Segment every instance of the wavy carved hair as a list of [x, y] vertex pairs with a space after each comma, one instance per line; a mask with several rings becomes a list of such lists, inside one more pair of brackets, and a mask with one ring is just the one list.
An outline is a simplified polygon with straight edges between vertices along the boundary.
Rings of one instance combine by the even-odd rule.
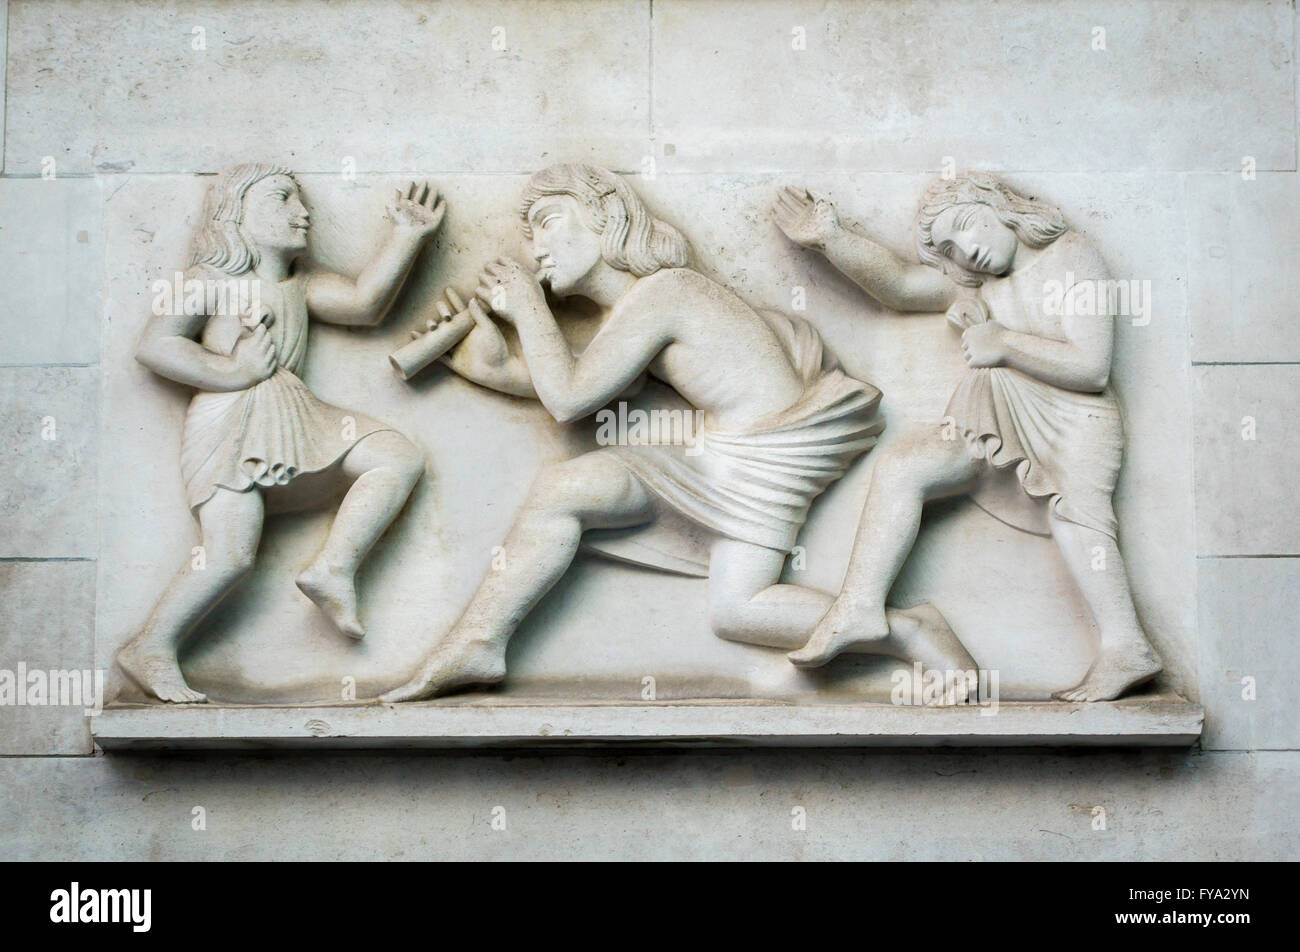
[[288, 168], [262, 163], [246, 163], [223, 170], [209, 187], [205, 199], [202, 218], [193, 238], [190, 266], [206, 265], [234, 276], [243, 275], [259, 264], [259, 252], [243, 233], [242, 228], [245, 198], [250, 188], [258, 182], [271, 176], [282, 175], [294, 178]]
[[1001, 222], [1012, 230], [1021, 242], [1034, 249], [1045, 247], [1067, 231], [1068, 227], [1060, 210], [1033, 197], [1020, 195], [994, 176], [987, 173], [970, 171], [950, 179], [938, 179], [930, 184], [923, 195], [917, 217], [916, 232], [917, 250], [921, 261], [938, 269], [954, 282], [967, 287], [979, 287], [986, 277], [970, 271], [947, 257], [937, 246], [932, 235], [933, 223], [943, 212], [955, 206], [970, 204], [981, 204], [990, 207]]
[[546, 196], [567, 195], [577, 201], [584, 224], [601, 238], [601, 256], [611, 267], [643, 277], [662, 269], [688, 266], [690, 251], [688, 242], [674, 227], [654, 217], [627, 184], [617, 175], [605, 169], [587, 164], [556, 164], [536, 173], [526, 186], [520, 208], [525, 236], [531, 240], [532, 230], [529, 215], [534, 203]]

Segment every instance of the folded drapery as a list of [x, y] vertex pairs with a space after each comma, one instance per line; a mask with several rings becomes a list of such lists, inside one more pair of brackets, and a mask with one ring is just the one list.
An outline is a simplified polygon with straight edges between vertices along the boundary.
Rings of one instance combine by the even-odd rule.
[[[625, 465], [669, 511], [719, 535], [787, 552], [794, 546], [814, 498], [845, 473], [854, 460], [874, 446], [884, 423], [875, 417], [882, 394], [875, 387], [847, 376], [833, 361], [826, 360], [820, 335], [804, 320], [780, 314], [764, 313], [805, 384], [804, 395], [793, 406], [759, 420], [742, 431], [714, 430], [702, 423], [692, 446], [670, 445], [618, 446], [607, 450]], [[640, 533], [620, 533], [618, 551], [597, 541], [587, 546], [629, 561], [681, 570], [665, 563], [662, 544], [639, 558], [628, 543]]]
[[[314, 396], [297, 375], [305, 360], [308, 334], [304, 278], [299, 277], [283, 285], [280, 302], [266, 328], [279, 365], [272, 376], [250, 388], [241, 391], [196, 393], [188, 408], [182, 439], [182, 471], [189, 505], [192, 512], [208, 500], [219, 487], [242, 493], [256, 487], [283, 486], [299, 475], [323, 471], [340, 461], [364, 436], [391, 428], [363, 415], [327, 404]], [[204, 345], [211, 348], [222, 329], [222, 315], [210, 317], [204, 335]], [[232, 317], [224, 323], [234, 323], [234, 334], [239, 334], [238, 321]], [[234, 347], [233, 336], [225, 345]]]
[[[1109, 388], [1099, 393], [1081, 393], [1048, 384], [1010, 367], [969, 369], [951, 398], [947, 411], [974, 455], [1001, 471], [1013, 467], [1020, 486], [1032, 499], [1045, 500], [1057, 516], [1116, 538], [1118, 528], [1112, 501], [1123, 452], [1123, 425], [1118, 401]], [[989, 480], [972, 494], [976, 502], [998, 518], [1014, 526], [1041, 532], [1024, 506], [1017, 507], [1014, 496], [996, 493], [996, 481]]]
[[190, 510], [198, 509], [219, 488], [242, 492], [258, 487], [283, 486], [299, 475], [323, 471], [338, 462], [366, 435], [391, 428], [366, 416], [327, 404], [314, 396], [297, 376], [281, 367], [268, 379], [247, 390], [217, 393], [202, 392], [194, 395], [187, 413], [182, 441], [182, 471]]

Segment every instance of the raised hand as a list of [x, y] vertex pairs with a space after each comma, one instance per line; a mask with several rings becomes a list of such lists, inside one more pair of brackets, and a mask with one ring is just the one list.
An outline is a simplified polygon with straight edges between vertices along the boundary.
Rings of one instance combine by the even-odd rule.
[[815, 196], [805, 189], [787, 186], [778, 190], [777, 197], [772, 209], [777, 225], [786, 236], [796, 243], [808, 248], [821, 249], [841, 228], [834, 205], [827, 199]]
[[427, 183], [419, 183], [411, 182], [405, 195], [399, 190], [395, 190], [394, 197], [389, 204], [387, 210], [395, 228], [408, 230], [423, 237], [433, 234], [440, 225], [445, 213], [445, 203], [440, 197], [436, 189], [431, 189]]
[[412, 340], [435, 330], [443, 325], [466, 316], [474, 321], [475, 326], [458, 344], [441, 359], [454, 361], [459, 355], [464, 354], [477, 366], [491, 369], [504, 365], [509, 357], [509, 349], [505, 339], [499, 328], [484, 310], [477, 297], [472, 298], [467, 307], [454, 289], [447, 287], [443, 297], [435, 302], [435, 316], [428, 318], [424, 331], [416, 330], [411, 331]]
[[247, 378], [246, 386], [251, 387], [269, 378], [276, 371], [277, 361], [275, 347], [268, 334], [265, 324], [258, 324], [251, 334], [244, 335], [236, 342], [231, 358], [237, 370]]
[[513, 323], [521, 316], [536, 309], [546, 310], [545, 295], [536, 274], [512, 258], [500, 257], [486, 265], [480, 277], [480, 284], [475, 293], [476, 297], [494, 314], [504, 320]]

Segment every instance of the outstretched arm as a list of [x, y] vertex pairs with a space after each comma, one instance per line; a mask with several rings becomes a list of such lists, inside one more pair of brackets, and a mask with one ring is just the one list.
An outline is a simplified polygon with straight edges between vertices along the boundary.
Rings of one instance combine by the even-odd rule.
[[484, 282], [476, 294], [489, 303], [498, 287], [496, 313], [515, 325], [537, 397], [558, 422], [568, 423], [590, 414], [633, 386], [670, 338], [661, 323], [649, 319], [650, 315], [636, 312], [614, 313], [581, 354], [575, 357], [547, 305], [541, 288], [533, 275], [511, 259], [499, 259], [485, 269]]
[[814, 196], [806, 190], [787, 187], [779, 192], [773, 210], [778, 226], [792, 241], [821, 253], [839, 270], [882, 304], [896, 311], [942, 312], [952, 304], [958, 294], [956, 286], [935, 269], [902, 261], [888, 249], [842, 225], [831, 201]]
[[387, 209], [394, 226], [377, 253], [354, 280], [336, 273], [318, 272], [310, 277], [307, 287], [307, 306], [312, 316], [327, 323], [352, 326], [374, 326], [381, 323], [404, 281], [423, 242], [438, 229], [445, 211], [445, 204], [429, 186], [412, 183], [405, 197], [398, 191]]

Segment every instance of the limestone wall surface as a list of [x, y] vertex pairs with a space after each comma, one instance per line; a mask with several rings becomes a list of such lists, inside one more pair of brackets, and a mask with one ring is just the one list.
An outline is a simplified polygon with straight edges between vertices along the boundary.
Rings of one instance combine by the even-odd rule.
[[[1300, 853], [1300, 723], [1291, 676], [1300, 666], [1300, 509], [1293, 500], [1300, 393], [1297, 15], [1294, 2], [889, 2], [692, 0], [100, 2], [10, 0], [5, 4], [0, 219], [0, 668], [104, 669], [113, 688], [112, 659], [195, 542], [176, 463], [186, 396], [132, 360], [155, 281], [179, 270], [207, 182], [227, 164], [261, 158], [294, 169], [313, 216], [312, 255], [326, 265], [354, 272], [379, 233], [384, 195], [413, 178], [437, 185], [449, 215], [386, 324], [374, 331], [315, 327], [305, 378], [323, 398], [393, 422], [426, 450], [430, 474], [362, 577], [373, 634], [360, 650], [332, 633], [288, 580], [320, 541], [329, 513], [286, 516], [266, 532], [261, 571], [208, 622], [216, 636], [187, 661], [187, 674], [229, 700], [327, 700], [342, 673], [366, 688], [390, 686], [455, 618], [491, 559], [539, 465], [587, 449], [589, 434], [554, 426], [541, 407], [489, 393], [442, 372], [409, 386], [385, 362], [443, 286], [470, 287], [485, 256], [521, 250], [515, 207], [528, 174], [556, 161], [592, 162], [623, 174], [656, 213], [686, 233], [704, 271], [758, 307], [789, 310], [793, 289], [846, 369], [885, 391], [886, 440], [940, 416], [964, 362], [942, 314], [899, 318], [779, 235], [767, 212], [777, 186], [797, 183], [830, 196], [848, 219], [906, 256], [920, 190], [947, 167], [986, 169], [1052, 202], [1100, 249], [1113, 276], [1148, 288], [1150, 312], [1118, 321], [1113, 377], [1129, 435], [1115, 503], [1137, 608], [1167, 667], [1158, 684], [1205, 707], [1205, 734], [1190, 751], [851, 751], [775, 750], [295, 754], [103, 754], [79, 708], [0, 706], [0, 858], [255, 859], [272, 858], [1285, 859]], [[632, 697], [646, 673], [678, 696], [797, 695], [806, 688], [781, 657], [713, 638], [702, 582], [585, 560], [511, 651], [513, 684], [526, 693]], [[1013, 699], [1042, 700], [1086, 670], [1096, 635], [1049, 540], [1023, 535], [965, 501], [933, 510], [894, 594], [901, 604], [934, 600]], [[807, 584], [834, 591], [843, 575], [871, 469], [868, 461], [817, 502], [805, 534]], [[866, 672], [848, 688], [887, 691], [888, 679]]]

